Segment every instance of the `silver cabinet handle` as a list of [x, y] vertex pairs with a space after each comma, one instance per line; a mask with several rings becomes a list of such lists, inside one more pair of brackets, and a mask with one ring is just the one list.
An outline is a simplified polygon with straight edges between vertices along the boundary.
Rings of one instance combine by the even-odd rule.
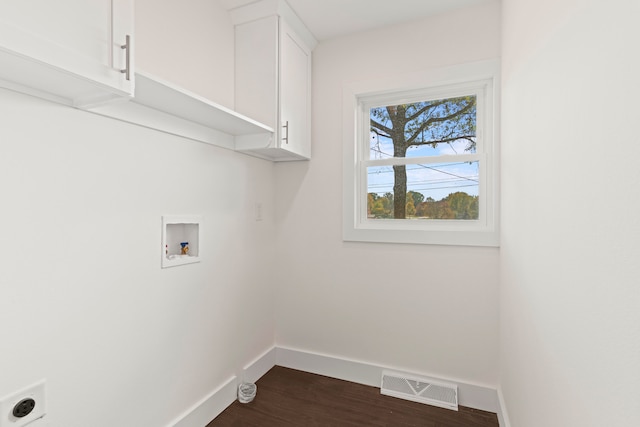
[[281, 139], [286, 142], [284, 143], [287, 144], [288, 144], [289, 134], [289, 123], [287, 120], [283, 126], [284, 129], [285, 127], [285, 136]]
[[121, 45], [121, 49], [125, 49], [125, 69], [120, 70], [121, 73], [125, 74], [125, 77], [128, 82], [130, 79], [130, 53], [131, 49], [130, 42], [130, 35], [126, 35], [125, 45]]

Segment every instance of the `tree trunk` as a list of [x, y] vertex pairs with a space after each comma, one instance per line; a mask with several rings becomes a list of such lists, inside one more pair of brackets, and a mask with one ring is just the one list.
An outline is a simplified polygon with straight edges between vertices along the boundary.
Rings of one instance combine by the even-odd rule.
[[406, 202], [407, 186], [406, 165], [397, 165], [393, 166], [394, 172], [394, 219], [406, 219]]
[[[406, 116], [406, 108], [402, 104], [394, 107], [387, 107], [393, 126], [391, 136], [394, 146], [394, 157], [399, 158], [405, 158], [407, 149], [405, 136]], [[394, 175], [394, 219], [406, 219], [406, 204], [407, 186], [406, 165], [393, 165]]]

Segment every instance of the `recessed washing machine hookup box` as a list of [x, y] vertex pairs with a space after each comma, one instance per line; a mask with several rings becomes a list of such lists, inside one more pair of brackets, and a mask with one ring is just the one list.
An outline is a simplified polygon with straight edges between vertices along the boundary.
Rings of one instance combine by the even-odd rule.
[[166, 215], [162, 217], [162, 268], [170, 267], [199, 262], [201, 258], [201, 244], [202, 222], [201, 216], [193, 215]]

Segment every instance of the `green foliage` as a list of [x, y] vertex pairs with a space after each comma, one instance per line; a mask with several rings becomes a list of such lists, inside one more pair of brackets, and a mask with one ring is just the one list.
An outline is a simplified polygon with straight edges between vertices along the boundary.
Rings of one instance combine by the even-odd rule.
[[[406, 218], [435, 219], [454, 219], [469, 220], [478, 219], [479, 198], [463, 192], [456, 192], [450, 194], [439, 202], [428, 196], [426, 200], [415, 204], [415, 200], [423, 200], [425, 195], [411, 191], [406, 194]], [[367, 211], [370, 218], [382, 219], [387, 218], [394, 218], [394, 195], [389, 192], [381, 196], [374, 193], [369, 193]]]
[[406, 216], [408, 217], [415, 216], [416, 210], [413, 197], [412, 197], [408, 194], [406, 198], [406, 204], [405, 208]]
[[417, 206], [424, 201], [424, 196], [423, 194], [419, 192], [410, 191], [408, 192], [407, 193], [407, 197], [411, 197], [413, 200], [413, 204], [415, 208]]
[[462, 192], [458, 192], [447, 195], [447, 197], [439, 201], [429, 198], [424, 202], [417, 206], [416, 211], [416, 216], [421, 218], [436, 219], [465, 219], [469, 220], [478, 219], [478, 196], [472, 196]]
[[449, 195], [447, 199], [452, 210], [455, 214], [456, 219], [478, 219], [478, 197], [470, 196], [463, 192], [457, 192]]

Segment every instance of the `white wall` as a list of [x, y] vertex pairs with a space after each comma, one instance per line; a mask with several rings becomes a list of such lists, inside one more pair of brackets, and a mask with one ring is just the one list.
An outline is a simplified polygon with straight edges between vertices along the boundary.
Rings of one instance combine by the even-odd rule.
[[135, 0], [135, 27], [136, 67], [180, 86], [232, 109], [234, 105], [234, 31], [229, 13], [215, 0], [187, 0], [175, 1]]
[[504, 0], [503, 5], [503, 219], [501, 257], [501, 384], [512, 427], [640, 426], [640, 288], [638, 284], [640, 223], [637, 218], [640, 150], [637, 133], [640, 63], [638, 52], [640, 5], [636, 0], [599, 1], [595, 0]]
[[[1, 184], [0, 244], [0, 398], [46, 377], [48, 389], [48, 416], [32, 424], [71, 427], [115, 427], [165, 426], [235, 374], [251, 360], [274, 343], [272, 258], [275, 227], [274, 212], [274, 169], [271, 163], [207, 145], [149, 130], [0, 89], [0, 179]], [[199, 214], [203, 216], [202, 263], [161, 270], [161, 218], [162, 214]], [[184, 25], [198, 25], [207, 37], [193, 41], [190, 54], [208, 50], [225, 57], [229, 46], [216, 43], [233, 30], [230, 23], [221, 26], [222, 20], [193, 6], [188, 17], [170, 30], [183, 35]], [[153, 70], [155, 52], [148, 52], [148, 22], [138, 27], [140, 64], [148, 71], [162, 76], [165, 70]], [[206, 75], [232, 71], [233, 61], [210, 64], [190, 83], [194, 89], [207, 86]], [[209, 97], [228, 105], [233, 81], [209, 85]], [[138, 18], [146, 19], [155, 2], [138, 2]], [[254, 221], [254, 202], [262, 201], [264, 221]], [[227, 16], [224, 9], [206, 11]]]
[[312, 162], [276, 165], [278, 258], [277, 343], [282, 346], [492, 386], [497, 384], [498, 310], [498, 249], [489, 248], [346, 243], [342, 241], [342, 122], [342, 87], [348, 82], [497, 57], [500, 51], [500, 4], [493, 4], [455, 12], [419, 22], [332, 40], [320, 43], [313, 54]]

